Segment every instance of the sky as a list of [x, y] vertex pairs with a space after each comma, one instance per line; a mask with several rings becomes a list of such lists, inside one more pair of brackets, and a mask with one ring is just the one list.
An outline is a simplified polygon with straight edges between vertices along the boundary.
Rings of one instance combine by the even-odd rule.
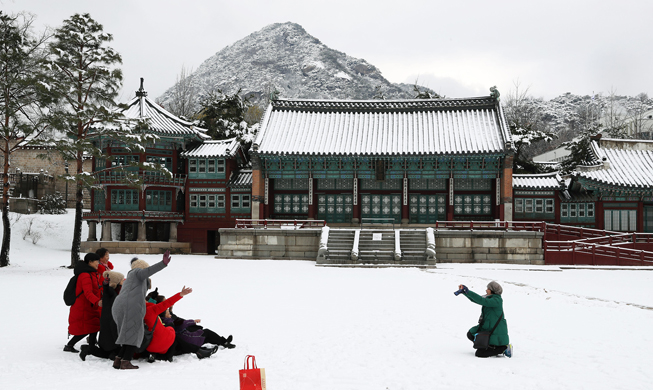
[[496, 85], [504, 96], [514, 90], [516, 83], [533, 96], [549, 99], [567, 92], [581, 95], [602, 94], [634, 95], [653, 92], [653, 50], [649, 49], [652, 28], [653, 2], [649, 0], [553, 0], [541, 2], [519, 0], [399, 1], [375, 0], [319, 1], [273, 0], [224, 1], [220, 0], [0, 0], [0, 9], [9, 13], [25, 11], [35, 14], [37, 30], [47, 26], [55, 28], [74, 13], [88, 13], [115, 37], [110, 45], [122, 55], [124, 79], [121, 101], [127, 101], [139, 86], [139, 77], [145, 77], [145, 86], [151, 97], [158, 97], [174, 83], [182, 67], [196, 69], [207, 59], [225, 47], [272, 23], [295, 22], [331, 48], [365, 60], [379, 68], [386, 79], [392, 82], [418, 83], [449, 97], [489, 95], [489, 87]]

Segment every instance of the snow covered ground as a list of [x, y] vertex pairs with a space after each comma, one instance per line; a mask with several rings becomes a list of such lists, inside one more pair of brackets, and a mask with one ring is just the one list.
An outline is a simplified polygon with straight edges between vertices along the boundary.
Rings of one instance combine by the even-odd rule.
[[[212, 358], [201, 360], [189, 355], [175, 358], [174, 362], [139, 363], [140, 370], [116, 371], [109, 361], [90, 356], [83, 363], [76, 354], [61, 351], [66, 341], [68, 308], [63, 304], [62, 292], [73, 271], [67, 269], [72, 232], [73, 210], [62, 216], [22, 216], [13, 227], [11, 266], [0, 269], [0, 293], [3, 318], [0, 324], [0, 389], [60, 389], [105, 388], [164, 389], [175, 388], [210, 389], [239, 389], [238, 376], [246, 354], [255, 354], [259, 366], [266, 369], [269, 389], [325, 390], [476, 389], [650, 389], [653, 378], [651, 359], [653, 312], [653, 270], [561, 269], [557, 267], [490, 264], [440, 264], [437, 269], [362, 269], [322, 268], [309, 261], [230, 260], [196, 255], [174, 255], [169, 267], [153, 277], [153, 285], [166, 295], [175, 294], [186, 284], [195, 290], [174, 307], [179, 316], [202, 319], [202, 324], [224, 335], [233, 334], [237, 349], [219, 351]], [[480, 307], [453, 293], [461, 282], [480, 294], [493, 278], [503, 284], [505, 311], [515, 357], [478, 359], [464, 334], [477, 321]], [[112, 254], [111, 260], [118, 270], [126, 274], [131, 255]], [[36, 243], [21, 238], [31, 218], [33, 231], [42, 235]], [[160, 255], [139, 256], [152, 264], [160, 259]]]

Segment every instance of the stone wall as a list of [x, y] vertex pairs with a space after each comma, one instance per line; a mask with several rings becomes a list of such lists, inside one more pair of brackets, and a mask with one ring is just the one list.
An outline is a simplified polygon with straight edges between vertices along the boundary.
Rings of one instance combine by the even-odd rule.
[[[542, 246], [543, 233], [523, 231], [435, 231], [436, 247], [436, 263], [499, 263], [544, 265], [544, 254]], [[321, 229], [302, 230], [264, 229], [220, 229], [221, 243], [218, 249], [218, 257], [256, 259], [301, 259], [316, 260]]]
[[521, 231], [441, 231], [435, 231], [436, 247], [436, 258], [438, 263], [501, 263], [524, 264], [544, 264], [544, 252], [542, 246], [543, 233], [539, 232]]
[[163, 254], [167, 249], [173, 254], [191, 254], [191, 243], [177, 242], [140, 241], [82, 241], [80, 245], [80, 253], [82, 253], [82, 259], [84, 253], [93, 252], [102, 247], [108, 249], [110, 253], [141, 254]]
[[[54, 191], [58, 192], [65, 197], [66, 191], [66, 182], [57, 176], [65, 174], [65, 162], [60, 153], [54, 150], [41, 148], [28, 148], [14, 151], [10, 157], [10, 173], [14, 173], [18, 167], [23, 173], [40, 173], [41, 169], [48, 174], [55, 177], [55, 182]], [[67, 207], [75, 207], [75, 198], [76, 184], [68, 183], [68, 192]], [[83, 167], [83, 171], [88, 172], [92, 172], [92, 159], [84, 160]], [[84, 204], [85, 208], [90, 209], [90, 194], [85, 189], [84, 194]], [[74, 172], [77, 164], [73, 161], [69, 161], [69, 172]], [[4, 156], [0, 154], [0, 166], [4, 165]], [[46, 158], [40, 158], [39, 155], [44, 155]]]
[[233, 258], [264, 259], [292, 259], [315, 260], [317, 256], [317, 251], [321, 233], [321, 229], [303, 229], [297, 230], [275, 229], [245, 229], [223, 228], [219, 229], [220, 237], [220, 244], [218, 248], [218, 257]]

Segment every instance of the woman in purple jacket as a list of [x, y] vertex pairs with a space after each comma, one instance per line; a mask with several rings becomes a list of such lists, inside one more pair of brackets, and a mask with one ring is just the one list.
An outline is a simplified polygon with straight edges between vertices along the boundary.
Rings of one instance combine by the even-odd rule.
[[230, 335], [226, 338], [223, 337], [211, 330], [198, 325], [201, 321], [200, 319], [192, 320], [186, 320], [175, 315], [172, 311], [173, 307], [170, 307], [162, 316], [163, 323], [167, 326], [174, 326], [177, 337], [178, 337], [187, 342], [201, 347], [203, 345], [208, 343], [230, 349], [235, 348], [235, 344], [232, 344], [233, 337]]

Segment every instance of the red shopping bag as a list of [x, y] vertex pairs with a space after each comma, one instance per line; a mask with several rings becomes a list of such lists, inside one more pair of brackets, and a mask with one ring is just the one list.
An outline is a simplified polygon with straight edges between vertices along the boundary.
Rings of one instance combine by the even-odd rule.
[[[257, 368], [255, 356], [247, 354], [243, 370], [239, 370], [240, 388], [242, 390], [266, 390], [266, 380], [265, 369], [261, 368], [262, 369]], [[250, 357], [252, 364], [250, 369]]]

